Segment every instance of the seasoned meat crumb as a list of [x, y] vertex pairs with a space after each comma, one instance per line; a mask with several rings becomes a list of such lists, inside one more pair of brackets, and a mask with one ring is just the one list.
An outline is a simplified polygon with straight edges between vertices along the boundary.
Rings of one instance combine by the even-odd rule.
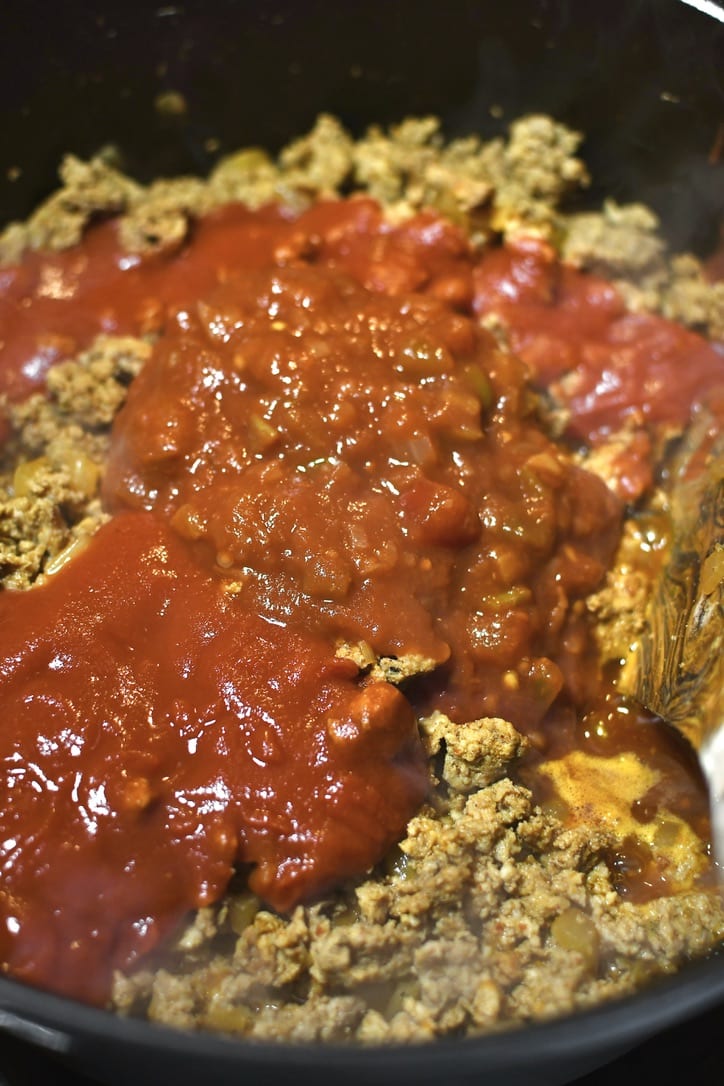
[[665, 251], [665, 245], [658, 231], [659, 223], [652, 211], [640, 204], [622, 206], [610, 200], [604, 203], [602, 211], [570, 215], [566, 221], [566, 231], [561, 248], [562, 257], [568, 262], [609, 279], [634, 279], [639, 281], [643, 275], [662, 268]]
[[11, 466], [0, 480], [0, 586], [16, 589], [26, 589], [70, 559], [108, 517], [101, 509], [99, 491], [111, 423], [125, 399], [127, 387], [150, 354], [150, 344], [132, 337], [99, 336], [91, 348], [74, 359], [58, 364], [48, 372], [48, 395], [36, 394], [19, 403], [4, 405], [11, 431], [4, 462]]
[[586, 606], [596, 619], [595, 632], [603, 660], [616, 661], [625, 658], [631, 646], [642, 633], [646, 619], [646, 610], [666, 537], [661, 526], [657, 524], [657, 535], [661, 542], [660, 553], [652, 555], [646, 543], [647, 524], [652, 517], [630, 518], [624, 525], [622, 536], [613, 566], [607, 573], [604, 586], [587, 598]]
[[622, 206], [607, 200], [601, 212], [589, 212], [564, 216], [564, 233], [560, 253], [566, 261], [613, 281], [623, 296], [629, 309], [657, 312], [716, 340], [724, 339], [724, 282], [708, 282], [700, 261], [690, 253], [669, 257], [659, 230], [659, 221], [651, 210], [640, 204]]
[[99, 336], [90, 350], [83, 352], [75, 360], [59, 363], [48, 371], [47, 384], [50, 402], [55, 406], [59, 417], [72, 420], [87, 430], [109, 427], [125, 399], [128, 384], [138, 373], [151, 352], [151, 344], [133, 337]]
[[278, 163], [284, 177], [284, 184], [290, 187], [308, 191], [316, 195], [329, 196], [336, 194], [345, 182], [352, 168], [355, 145], [338, 121], [329, 115], [321, 114], [310, 134], [294, 141], [281, 151]]
[[352, 660], [371, 682], [387, 682], [397, 685], [412, 677], [433, 671], [437, 666], [437, 660], [418, 654], [408, 654], [392, 657], [377, 657], [366, 642], [351, 643], [341, 642], [336, 647], [336, 655], [341, 658]]
[[457, 792], [466, 793], [492, 783], [506, 773], [510, 764], [516, 760], [528, 746], [527, 740], [508, 722], [497, 718], [488, 718], [462, 724], [455, 724], [444, 714], [437, 712], [430, 717], [421, 721], [421, 730], [428, 755], [432, 757], [443, 747], [445, 755], [441, 777]]
[[716, 340], [724, 340], [724, 282], [709, 282], [704, 275], [701, 263], [693, 255], [682, 255], [671, 260], [668, 282], [661, 293], [659, 305], [664, 316], [692, 327]]
[[299, 209], [315, 198], [362, 190], [385, 204], [392, 219], [402, 218], [423, 207], [434, 207], [471, 228], [474, 236], [487, 237], [491, 208], [494, 229], [510, 234], [525, 228], [548, 233], [557, 222], [557, 203], [570, 188], [587, 183], [585, 167], [574, 155], [581, 137], [545, 116], [526, 117], [512, 124], [509, 139], [482, 143], [476, 136], [444, 143], [436, 117], [409, 119], [385, 132], [373, 125], [362, 139], [355, 143], [336, 119], [322, 113], [311, 132], [283, 149], [275, 162], [262, 150], [249, 148], [223, 158], [205, 183], [194, 178], [159, 180], [145, 188], [121, 175], [100, 156], [86, 164], [69, 155], [61, 167], [62, 188], [41, 206], [26, 224], [11, 224], [0, 237], [0, 263], [12, 263], [26, 247], [64, 249], [80, 240], [84, 226], [97, 214], [121, 213], [121, 239], [131, 252], [176, 248], [186, 235], [190, 219], [236, 199], [253, 208], [276, 198]]
[[0, 579], [5, 589], [27, 589], [45, 573], [55, 572], [87, 543], [97, 526], [107, 519], [96, 499], [88, 501], [88, 494], [76, 486], [69, 471], [62, 467], [56, 468], [42, 458], [24, 465], [23, 493], [0, 496]]
[[621, 899], [613, 888], [606, 853], [613, 843], [609, 835], [582, 828], [568, 829], [536, 808], [527, 790], [505, 778], [452, 801], [447, 812], [429, 809], [413, 819], [389, 873], [366, 881], [333, 900], [297, 910], [289, 920], [261, 911], [238, 939], [232, 961], [217, 956], [193, 969], [167, 963], [163, 969], [138, 975], [134, 982], [117, 976], [113, 1005], [123, 1013], [137, 1013], [145, 1004], [152, 1019], [185, 1028], [209, 1026], [257, 1040], [329, 1039], [367, 1043], [426, 1040], [463, 1031], [474, 1033], [547, 1018], [632, 991], [640, 983], [642, 968], [654, 975], [671, 971], [693, 950], [706, 947], [713, 931], [724, 932], [724, 908], [717, 898], [699, 891], [638, 906]]
[[101, 156], [86, 163], [69, 154], [63, 161], [60, 170], [61, 188], [55, 193], [23, 224], [12, 224], [0, 238], [0, 263], [10, 263], [18, 259], [24, 248], [64, 249], [78, 243], [88, 222], [95, 216], [124, 212], [138, 199], [142, 191], [141, 186], [108, 165]]
[[535, 115], [521, 119], [511, 124], [509, 139], [498, 165], [501, 173], [494, 178], [496, 189], [494, 227], [506, 236], [534, 231], [550, 236], [558, 221], [557, 208], [564, 195], [574, 188], [587, 185], [589, 180], [584, 164], [575, 155], [582, 138], [579, 134], [555, 123], [549, 116]]

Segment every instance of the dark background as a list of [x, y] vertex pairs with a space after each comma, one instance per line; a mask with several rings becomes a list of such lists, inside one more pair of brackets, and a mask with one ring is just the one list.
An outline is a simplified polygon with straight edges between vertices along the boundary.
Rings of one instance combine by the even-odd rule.
[[[0, 222], [26, 215], [54, 185], [58, 163], [68, 150], [87, 157], [110, 143], [120, 149], [123, 166], [138, 179], [186, 171], [205, 173], [217, 156], [250, 142], [275, 149], [310, 127], [319, 110], [335, 111], [357, 135], [371, 122], [387, 123], [430, 112], [442, 116], [447, 134], [499, 135], [513, 118], [530, 111], [549, 112], [587, 134], [584, 152], [595, 181], [588, 201], [640, 199], [658, 209], [676, 247], [711, 248], [724, 208], [724, 146], [724, 26], [675, 0], [480, 0], [187, 0], [175, 3], [110, 0], [3, 0], [0, 22]], [[183, 115], [163, 116], [153, 107], [159, 93], [180, 91], [189, 106]]]

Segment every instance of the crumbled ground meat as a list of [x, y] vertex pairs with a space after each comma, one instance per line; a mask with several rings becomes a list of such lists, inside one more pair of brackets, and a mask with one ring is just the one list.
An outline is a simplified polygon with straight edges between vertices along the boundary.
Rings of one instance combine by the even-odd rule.
[[372, 682], [383, 681], [397, 685], [414, 676], [432, 672], [438, 664], [434, 659], [416, 654], [408, 654], [392, 657], [377, 657], [366, 642], [351, 644], [342, 641], [336, 648], [336, 655], [353, 661], [364, 675]]
[[346, 181], [354, 164], [355, 144], [336, 119], [328, 115], [320, 115], [314, 128], [309, 134], [294, 141], [282, 151], [279, 157], [279, 166], [284, 178], [284, 184], [293, 189], [306, 190], [318, 196], [330, 196], [336, 194]]
[[68, 155], [63, 161], [60, 170], [61, 188], [55, 193], [24, 223], [9, 226], [0, 239], [0, 261], [9, 263], [17, 259], [25, 248], [65, 249], [79, 242], [86, 226], [93, 216], [125, 212], [141, 194], [142, 187], [112, 168], [100, 156], [87, 163]]
[[715, 339], [724, 339], [724, 282], [711, 283], [706, 278], [700, 261], [690, 254], [669, 257], [659, 231], [659, 221], [651, 210], [639, 204], [622, 206], [608, 200], [601, 211], [570, 215], [563, 219], [565, 231], [561, 245], [562, 256], [568, 262], [614, 281], [630, 309], [658, 312]]
[[561, 246], [562, 255], [566, 261], [609, 279], [633, 279], [639, 283], [645, 275], [662, 268], [665, 252], [665, 245], [658, 231], [659, 222], [651, 210], [639, 204], [621, 206], [612, 201], [606, 201], [601, 212], [573, 214], [566, 221], [566, 233]]
[[508, 238], [533, 232], [558, 241], [565, 260], [613, 279], [631, 307], [658, 311], [715, 338], [724, 338], [724, 283], [708, 283], [698, 260], [689, 254], [668, 258], [653, 212], [639, 204], [621, 206], [609, 200], [600, 212], [566, 214], [560, 205], [569, 191], [589, 183], [585, 167], [576, 154], [581, 136], [545, 116], [533, 115], [512, 123], [508, 138], [484, 142], [475, 136], [444, 142], [436, 117], [408, 119], [386, 132], [373, 125], [361, 140], [354, 141], [335, 118], [321, 114], [310, 133], [285, 147], [275, 161], [259, 148], [246, 149], [223, 158], [205, 182], [195, 178], [161, 179], [145, 187], [121, 175], [102, 155], [86, 164], [69, 155], [60, 168], [62, 187], [25, 223], [13, 223], [0, 236], [0, 264], [13, 262], [26, 247], [63, 249], [79, 240], [85, 225], [94, 217], [121, 212], [121, 241], [131, 251], [170, 249], [182, 244], [192, 218], [236, 199], [253, 208], [277, 199], [299, 210], [317, 197], [362, 190], [384, 203], [392, 219], [399, 220], [423, 207], [434, 207], [465, 226], [478, 244], [497, 234]]
[[[389, 869], [328, 901], [295, 911], [288, 920], [261, 910], [234, 931], [232, 900], [217, 909], [218, 928], [195, 963], [187, 945], [159, 969], [116, 980], [113, 1004], [124, 1013], [147, 1013], [154, 1020], [188, 1028], [214, 1028], [256, 1039], [402, 1041], [488, 1030], [546, 1018], [634, 990], [644, 972], [650, 975], [672, 971], [687, 955], [710, 944], [712, 932], [724, 933], [724, 910], [715, 897], [698, 891], [637, 906], [621, 899], [613, 887], [606, 857], [614, 842], [610, 834], [585, 827], [566, 829], [535, 806], [528, 790], [504, 778], [468, 793], [469, 780], [462, 781], [463, 793], [449, 780], [450, 797], [414, 817]], [[511, 738], [513, 730], [498, 720], [488, 727], [469, 726], [479, 738], [477, 759], [495, 766], [500, 756], [500, 732]], [[438, 719], [428, 729], [445, 728]]]
[[716, 340], [724, 340], [724, 281], [711, 283], [705, 278], [701, 264], [694, 256], [684, 254], [671, 260], [670, 273], [665, 290], [661, 293], [660, 308], [664, 315], [696, 329]]
[[43, 572], [53, 572], [79, 551], [103, 519], [99, 506], [88, 506], [86, 515], [72, 514], [82, 503], [82, 497], [70, 483], [67, 473], [40, 467], [27, 494], [0, 499], [0, 573], [4, 587], [10, 589], [24, 589], [36, 582]]
[[386, 205], [392, 218], [403, 218], [421, 207], [432, 206], [471, 226], [469, 215], [474, 212], [473, 228], [481, 226], [492, 216], [493, 228], [505, 233], [528, 228], [548, 233], [558, 221], [557, 205], [564, 192], [587, 181], [585, 167], [574, 155], [581, 137], [543, 115], [525, 118], [512, 124], [509, 139], [482, 143], [476, 136], [444, 143], [437, 118], [410, 119], [386, 132], [372, 126], [363, 139], [354, 142], [335, 118], [321, 115], [311, 133], [284, 148], [275, 162], [258, 149], [248, 149], [224, 158], [205, 183], [193, 177], [158, 181], [144, 188], [126, 179], [101, 158], [86, 164], [68, 156], [61, 169], [62, 187], [24, 224], [13, 224], [0, 238], [0, 262], [12, 262], [25, 247], [65, 248], [79, 240], [85, 225], [94, 215], [123, 212], [121, 240], [132, 251], [176, 246], [185, 238], [189, 218], [236, 199], [255, 207], [277, 198], [298, 207], [320, 196], [334, 196], [343, 191], [362, 189]]
[[99, 336], [91, 349], [50, 369], [47, 379], [48, 396], [37, 394], [17, 404], [6, 405], [5, 412], [12, 429], [6, 449], [4, 474], [0, 475], [0, 584], [7, 588], [28, 588], [45, 574], [51, 573], [78, 551], [107, 516], [101, 510], [98, 494], [111, 424], [125, 398], [127, 387], [150, 353], [150, 344], [130, 337]]
[[[365, 880], [286, 918], [272, 914], [245, 888], [234, 887], [216, 907], [199, 910], [169, 950], [132, 976], [116, 976], [112, 1005], [121, 1014], [140, 1014], [178, 1028], [211, 1029], [259, 1040], [401, 1042], [499, 1029], [572, 1011], [629, 992], [724, 937], [724, 903], [716, 896], [697, 889], [638, 905], [621, 898], [613, 883], [612, 859], [619, 841], [614, 824], [593, 828], [577, 821], [564, 802], [543, 810], [511, 775], [528, 742], [504, 719], [485, 719], [457, 725], [438, 712], [419, 724], [430, 759], [433, 800], [410, 823], [396, 853]], [[694, 257], [668, 259], [649, 210], [607, 203], [601, 213], [566, 216], [559, 206], [568, 189], [588, 183], [585, 168], [576, 155], [580, 137], [545, 117], [527, 117], [511, 126], [508, 139], [483, 143], [475, 137], [444, 143], [435, 118], [408, 120], [386, 132], [374, 127], [355, 143], [335, 119], [322, 115], [311, 133], [284, 149], [276, 161], [253, 147], [223, 159], [206, 182], [187, 177], [140, 187], [99, 158], [87, 164], [68, 157], [61, 169], [62, 188], [24, 224], [13, 224], [0, 236], [0, 262], [13, 262], [26, 247], [64, 248], [77, 242], [91, 218], [121, 213], [121, 241], [131, 251], [173, 249], [184, 242], [192, 218], [234, 199], [255, 207], [277, 198], [298, 209], [317, 197], [363, 189], [382, 202], [394, 220], [431, 205], [466, 226], [476, 242], [534, 232], [561, 241], [564, 258], [615, 280], [633, 305], [658, 311], [715, 336], [724, 336], [724, 284], [708, 285]], [[5, 408], [12, 431], [0, 487], [0, 581], [8, 589], [27, 588], [74, 554], [104, 518], [97, 496], [111, 423], [152, 347], [144, 340], [104, 336], [78, 357], [50, 369], [47, 394]], [[597, 619], [603, 659], [618, 659], [640, 630], [653, 569], [641, 557], [641, 524], [628, 523], [617, 563], [587, 606]], [[373, 679], [402, 683], [434, 667], [434, 661], [413, 657], [377, 659], [363, 643], [337, 647]], [[586, 467], [610, 481], [632, 435], [619, 434], [586, 458]], [[551, 769], [562, 781], [572, 766]]]
[[458, 792], [467, 793], [491, 783], [503, 776], [511, 764], [527, 748], [527, 742], [507, 721], [496, 718], [488, 718], [458, 725], [439, 711], [420, 722], [421, 731], [428, 755], [432, 757], [444, 748], [444, 761], [442, 771], [442, 779]]
[[109, 427], [125, 398], [127, 386], [138, 373], [151, 352], [150, 344], [132, 337], [99, 336], [90, 350], [82, 353], [76, 360], [60, 363], [49, 370], [47, 382], [50, 401], [55, 404], [58, 416], [72, 419], [87, 430]]
[[538, 226], [544, 234], [549, 236], [558, 222], [558, 206], [563, 196], [572, 189], [589, 183], [585, 165], [574, 155], [583, 137], [544, 116], [531, 116], [511, 124], [509, 142], [504, 146], [500, 165], [500, 172], [494, 179], [496, 190], [494, 228], [502, 231], [506, 236], [517, 233], [529, 233], [531, 228]]
[[660, 541], [659, 550], [653, 554], [646, 538], [655, 512], [643, 517], [631, 518], [625, 523], [615, 562], [606, 575], [605, 582], [601, 589], [587, 598], [587, 607], [596, 618], [596, 634], [603, 661], [616, 661], [624, 659], [643, 631], [646, 620], [646, 610], [657, 565], [662, 559], [666, 535], [661, 514], [656, 519], [654, 538]]

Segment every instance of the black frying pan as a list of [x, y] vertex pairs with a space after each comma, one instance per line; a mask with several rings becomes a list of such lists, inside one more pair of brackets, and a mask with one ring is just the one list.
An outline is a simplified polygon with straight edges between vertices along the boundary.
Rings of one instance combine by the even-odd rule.
[[[714, 248], [724, 213], [724, 25], [675, 0], [611, 0], [595, 6], [584, 0], [335, 0], [188, 0], [173, 4], [109, 0], [4, 0], [0, 28], [0, 222], [24, 216], [54, 187], [56, 166], [65, 151], [87, 156], [108, 143], [118, 146], [125, 170], [144, 181], [162, 173], [206, 172], [216, 156], [250, 142], [275, 148], [310, 126], [319, 110], [334, 111], [357, 134], [371, 121], [390, 123], [410, 114], [438, 113], [449, 136], [476, 131], [490, 137], [527, 110], [546, 111], [587, 133], [584, 154], [596, 181], [584, 200], [595, 205], [606, 193], [621, 201], [640, 199], [657, 209], [672, 245], [705, 254]], [[0, 1029], [32, 1041], [110, 1083], [311, 1083], [430, 1082], [552, 1086], [580, 1075], [656, 1032], [707, 1008], [724, 1004], [724, 958], [697, 964], [635, 997], [565, 1021], [480, 1040], [448, 1041], [420, 1049], [349, 1050], [245, 1045], [209, 1036], [185, 1035], [113, 1017], [5, 980], [0, 981]], [[159, 115], [153, 101], [167, 89], [183, 93], [189, 108], [179, 116]]]

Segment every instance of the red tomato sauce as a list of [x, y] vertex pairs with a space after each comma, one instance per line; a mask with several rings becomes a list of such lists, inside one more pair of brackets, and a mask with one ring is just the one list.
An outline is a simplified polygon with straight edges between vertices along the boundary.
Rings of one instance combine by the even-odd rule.
[[617, 289], [606, 281], [562, 264], [549, 246], [533, 239], [485, 254], [475, 269], [475, 308], [478, 313], [495, 312], [509, 330], [511, 347], [530, 365], [535, 380], [551, 390], [570, 416], [567, 432], [576, 439], [594, 444], [626, 425], [637, 427], [666, 424], [679, 428], [687, 423], [693, 406], [709, 390], [723, 382], [724, 358], [721, 352], [696, 333], [654, 314], [628, 312]]
[[[12, 975], [92, 1001], [103, 1001], [113, 968], [128, 969], [192, 909], [219, 899], [235, 866], [249, 865], [251, 888], [282, 912], [372, 868], [401, 834], [428, 787], [414, 716], [441, 708], [457, 721], [502, 715], [529, 734], [539, 754], [577, 741], [568, 725], [602, 690], [595, 647], [582, 599], [599, 584], [617, 543], [623, 504], [600, 480], [577, 467], [544, 433], [534, 413], [526, 365], [480, 328], [475, 312], [498, 309], [520, 353], [544, 383], [575, 367], [595, 386], [602, 350], [617, 355], [620, 328], [635, 328], [612, 289], [559, 268], [542, 248], [476, 256], [458, 229], [429, 213], [392, 228], [372, 200], [321, 203], [296, 218], [278, 209], [228, 207], [195, 224], [188, 245], [173, 254], [131, 258], [119, 250], [112, 221], [90, 229], [81, 245], [62, 254], [32, 254], [4, 275], [0, 313], [0, 385], [13, 398], [41, 385], [47, 365], [88, 345], [99, 331], [157, 334], [155, 348], [114, 425], [102, 496], [112, 519], [77, 558], [40, 588], [0, 597], [0, 682], [6, 726], [0, 735], [2, 864], [0, 955]], [[423, 658], [435, 672], [399, 690], [368, 679], [335, 653], [340, 642], [361, 642], [381, 656]], [[577, 414], [579, 433], [595, 436], [624, 417], [606, 398]], [[658, 321], [666, 358], [695, 344], [707, 377], [711, 360], [703, 342]], [[670, 418], [673, 401], [654, 363], [655, 406], [641, 420]], [[639, 374], [646, 352], [633, 349], [632, 373]], [[633, 376], [622, 387], [636, 397]]]
[[166, 523], [151, 515], [126, 513], [101, 528], [80, 560], [21, 600], [9, 593], [0, 594], [1, 692], [3, 708], [3, 874], [0, 955], [14, 975], [87, 999], [103, 999], [113, 967], [128, 966], [193, 908], [215, 901], [222, 893], [236, 864], [254, 865], [249, 885], [280, 910], [369, 867], [398, 837], [428, 788], [413, 713], [402, 694], [389, 684], [357, 685], [355, 665], [335, 657], [330, 641], [239, 607], [229, 583], [210, 574]]

